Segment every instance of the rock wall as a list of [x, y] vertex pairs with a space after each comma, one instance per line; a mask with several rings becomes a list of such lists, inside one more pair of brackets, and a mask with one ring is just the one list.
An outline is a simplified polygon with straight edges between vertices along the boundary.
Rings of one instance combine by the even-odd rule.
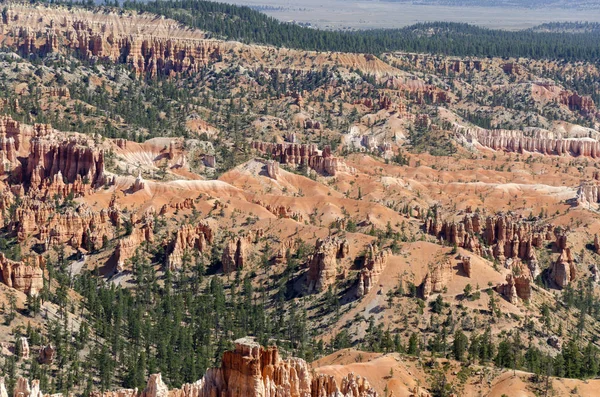
[[293, 219], [299, 222], [303, 222], [304, 218], [303, 214], [301, 212], [295, 211], [289, 206], [277, 205], [267, 204], [259, 200], [254, 200], [253, 202], [258, 205], [266, 209], [273, 214], [281, 218], [289, 219]]
[[[440, 215], [429, 216], [425, 221], [424, 228], [427, 232], [448, 243], [468, 250], [480, 256], [496, 259], [509, 269], [516, 265], [520, 268], [515, 271], [527, 279], [523, 279], [518, 277], [514, 280], [507, 280], [508, 289], [499, 288], [499, 292], [509, 297], [517, 296], [510, 290], [515, 283], [519, 286], [529, 283], [539, 275], [541, 271], [535, 248], [542, 248], [545, 243], [555, 239], [559, 250], [566, 245], [566, 235], [564, 231], [551, 225], [546, 225], [528, 221], [502, 213], [494, 216], [483, 217], [477, 213], [473, 214], [467, 213], [461, 221], [442, 221]], [[471, 277], [470, 259], [465, 262], [463, 258], [462, 263], [463, 270]], [[517, 295], [524, 300], [528, 300], [528, 293], [521, 292]], [[515, 264], [523, 264], [524, 270], [520, 271], [521, 265]]]
[[420, 54], [402, 54], [414, 68], [425, 69], [435, 72], [441, 72], [445, 74], [450, 74], [451, 72], [461, 74], [467, 71], [484, 71], [490, 62], [489, 60], [471, 59], [453, 59], [441, 56]]
[[527, 136], [522, 131], [502, 130], [487, 130], [479, 128], [467, 128], [460, 126], [456, 126], [454, 131], [467, 142], [471, 144], [477, 144], [490, 149], [517, 153], [534, 152], [546, 155], [558, 155], [583, 156], [595, 158], [600, 157], [600, 142], [591, 138], [569, 138], [555, 137], [543, 131], [537, 131]]
[[[224, 353], [220, 368], [209, 368], [202, 379], [192, 384], [185, 384], [179, 389], [169, 390], [159, 374], [150, 375], [146, 388], [142, 391], [127, 389], [102, 393], [98, 392], [93, 393], [92, 397], [296, 397], [378, 397], [377, 392], [372, 388], [367, 380], [351, 373], [343, 377], [339, 384], [333, 376], [315, 373], [306, 361], [294, 357], [282, 360], [276, 347], [264, 348], [251, 340], [241, 339], [235, 341], [235, 350]], [[18, 378], [14, 397], [44, 397], [39, 388], [39, 381], [33, 380], [30, 385], [25, 378]], [[4, 381], [0, 378], [0, 397], [7, 397]], [[53, 395], [53, 397], [62, 397], [62, 395]]]
[[445, 104], [451, 102], [451, 94], [433, 85], [427, 85], [424, 87], [416, 90], [411, 94], [417, 104]]
[[461, 222], [446, 221], [436, 214], [432, 217], [426, 218], [424, 228], [427, 233], [432, 235], [453, 245], [467, 249], [479, 255], [483, 254], [481, 245], [477, 237], [482, 231], [482, 218], [477, 214], [472, 215], [467, 214]]

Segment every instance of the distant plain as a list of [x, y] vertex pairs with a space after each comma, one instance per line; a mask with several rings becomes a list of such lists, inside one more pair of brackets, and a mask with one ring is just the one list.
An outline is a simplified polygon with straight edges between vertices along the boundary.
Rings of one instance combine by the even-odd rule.
[[229, 3], [250, 6], [282, 21], [294, 21], [302, 23], [309, 23], [317, 27], [327, 29], [356, 29], [397, 28], [421, 22], [443, 21], [468, 23], [486, 27], [513, 30], [526, 29], [546, 22], [579, 21], [600, 22], [600, 7], [582, 8], [555, 7], [551, 8], [544, 7], [534, 8], [503, 6], [493, 7], [413, 4], [401, 2], [377, 1], [310, 0], [221, 0]]

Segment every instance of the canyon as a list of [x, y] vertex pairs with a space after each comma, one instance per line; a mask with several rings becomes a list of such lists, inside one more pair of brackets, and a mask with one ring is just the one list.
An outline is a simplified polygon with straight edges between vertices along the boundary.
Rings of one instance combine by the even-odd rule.
[[[225, 39], [215, 32], [197, 30], [163, 16], [117, 8], [11, 4], [4, 9], [0, 26], [0, 301], [0, 395], [21, 397], [88, 393], [96, 397], [169, 397], [260, 396], [318, 397], [433, 396], [445, 387], [448, 395], [467, 396], [543, 392], [544, 383], [527, 371], [544, 373], [543, 362], [553, 370], [548, 382], [560, 395], [595, 390], [596, 366], [572, 366], [570, 352], [577, 350], [597, 358], [600, 231], [599, 116], [596, 103], [600, 70], [595, 63], [516, 58], [467, 57], [395, 52], [377, 54], [306, 51]], [[515, 347], [523, 359], [514, 370], [504, 347]], [[584, 297], [587, 313], [580, 317]]]

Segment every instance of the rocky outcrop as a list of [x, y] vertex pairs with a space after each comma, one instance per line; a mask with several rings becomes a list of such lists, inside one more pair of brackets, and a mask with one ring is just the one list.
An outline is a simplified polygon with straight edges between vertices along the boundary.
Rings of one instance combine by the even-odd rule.
[[392, 100], [389, 96], [385, 95], [381, 94], [383, 95], [380, 95], [378, 103], [379, 103], [379, 108], [383, 110], [391, 110], [393, 105], [393, 101]]
[[0, 281], [8, 286], [26, 294], [30, 296], [37, 296], [44, 286], [43, 274], [45, 267], [45, 262], [42, 256], [38, 255], [29, 256], [22, 261], [13, 261], [7, 258], [4, 254], [0, 252], [0, 273], [1, 277]]
[[320, 122], [316, 120], [308, 119], [307, 118], [304, 122], [304, 129], [319, 130], [323, 129], [322, 128], [322, 126]]
[[555, 242], [555, 246], [558, 251], [561, 252], [567, 248], [568, 246], [568, 237], [567, 230], [559, 227], [555, 229], [554, 230]]
[[[94, 141], [83, 135], [62, 133], [54, 130], [49, 124], [22, 125], [8, 117], [1, 117], [0, 122], [0, 173], [10, 173], [14, 181], [25, 184], [27, 188], [35, 192], [41, 191], [47, 194], [60, 194], [65, 196], [70, 193], [82, 194], [94, 187], [102, 185], [107, 181], [104, 174], [104, 154]], [[23, 164], [16, 157], [28, 157]]]
[[503, 295], [508, 301], [515, 305], [519, 304], [518, 303], [518, 296], [515, 282], [513, 274], [509, 274], [506, 278], [506, 284], [500, 285], [502, 286], [497, 287], [497, 291]]
[[30, 353], [30, 349], [27, 338], [25, 337], [20, 337], [17, 342], [19, 344], [20, 358], [25, 359], [29, 359]]
[[266, 155], [282, 164], [293, 166], [304, 166], [309, 167], [318, 173], [331, 176], [335, 176], [338, 172], [355, 173], [354, 169], [346, 165], [342, 159], [332, 155], [330, 146], [326, 146], [322, 151], [318, 150], [316, 145], [312, 144], [280, 143], [252, 142], [252, 148]]
[[[182, 385], [180, 389], [169, 390], [158, 373], [151, 375], [144, 390], [126, 389], [101, 393], [93, 392], [92, 397], [213, 397], [217, 396], [246, 397], [377, 397], [378, 395], [366, 379], [351, 373], [342, 377], [339, 383], [333, 376], [315, 373], [307, 362], [299, 358], [282, 359], [276, 347], [264, 348], [249, 339], [240, 339], [235, 341], [235, 349], [224, 353], [220, 367], [208, 369], [203, 378], [194, 383]], [[31, 388], [27, 379], [19, 378], [15, 388], [15, 397], [44, 397], [39, 388], [39, 381], [32, 381]], [[3, 380], [0, 379], [0, 397], [4, 396], [6, 389]], [[62, 397], [60, 394], [53, 397]]]
[[453, 277], [453, 267], [452, 262], [448, 259], [429, 266], [429, 269], [423, 281], [420, 286], [422, 296], [426, 299], [433, 293], [439, 293], [443, 292], [444, 288], [449, 284]]
[[24, 197], [16, 209], [11, 223], [9, 227], [17, 236], [18, 241], [22, 242], [31, 237], [37, 238], [46, 250], [55, 245], [67, 244], [76, 249], [81, 248], [88, 250], [96, 250], [101, 248], [106, 237], [111, 239], [114, 234], [109, 212], [105, 210], [95, 211], [85, 204], [81, 204], [75, 208], [67, 208], [61, 211], [57, 211], [55, 205], [40, 200]]
[[297, 249], [298, 245], [298, 240], [291, 238], [287, 238], [281, 242], [279, 247], [273, 259], [272, 258], [272, 263], [276, 265], [287, 265], [288, 256], [293, 250]]
[[505, 284], [500, 285], [496, 287], [496, 290], [504, 296], [510, 302], [516, 305], [520, 299], [526, 302], [530, 300], [532, 290], [533, 278], [529, 268], [518, 259], [515, 259], [511, 265], [512, 273], [507, 275]]
[[596, 106], [593, 100], [590, 96], [581, 96], [576, 93], [568, 91], [562, 91], [559, 96], [559, 102], [564, 105], [568, 106], [571, 111], [578, 111], [584, 113], [584, 114], [595, 113], [596, 109]]
[[230, 273], [244, 268], [247, 260], [247, 252], [249, 243], [247, 237], [238, 237], [240, 238], [228, 240], [223, 250], [222, 258], [223, 272], [226, 273]]
[[439, 239], [446, 241], [450, 244], [467, 249], [479, 255], [483, 254], [481, 245], [477, 236], [483, 232], [482, 219], [479, 214], [467, 214], [461, 222], [442, 221], [441, 216], [436, 214], [426, 219], [424, 225], [425, 231]]
[[69, 87], [62, 86], [60, 87], [41, 87], [42, 93], [51, 97], [69, 99], [70, 97], [70, 92], [68, 88]]
[[590, 181], [583, 181], [578, 188], [576, 196], [576, 205], [588, 208], [597, 208], [600, 201], [600, 186], [596, 182]]
[[5, 44], [27, 55], [31, 54], [44, 55], [50, 53], [76, 52], [85, 59], [92, 61], [100, 60], [126, 64], [131, 67], [136, 74], [151, 76], [163, 75], [167, 76], [179, 73], [196, 74], [203, 67], [221, 57], [223, 43], [215, 40], [206, 40], [199, 31], [181, 28], [175, 21], [164, 20], [159, 24], [149, 23], [147, 17], [134, 14], [120, 16], [120, 20], [117, 24], [105, 14], [86, 11], [75, 13], [70, 12], [65, 9], [40, 7], [36, 9], [14, 5], [6, 10], [7, 17], [4, 22], [0, 21], [0, 38], [4, 39]]
[[195, 207], [194, 202], [194, 200], [190, 198], [187, 198], [182, 201], [170, 204], [170, 207], [176, 210], [176, 211], [181, 210], [189, 210], [194, 208]]
[[146, 186], [146, 183], [142, 176], [141, 172], [142, 171], [138, 172], [138, 175], [134, 181], [130, 189], [131, 193], [134, 193], [141, 190], [145, 190]]
[[207, 167], [212, 168], [216, 168], [216, 157], [213, 155], [205, 154], [203, 158], [203, 164]]
[[413, 67], [421, 70], [426, 69], [435, 72], [441, 72], [447, 75], [447, 74], [454, 73], [461, 74], [467, 71], [484, 71], [487, 65], [486, 61], [478, 59], [452, 59], [438, 55], [412, 54], [402, 54]]
[[427, 85], [414, 91], [412, 96], [417, 104], [445, 104], [451, 102], [451, 98], [450, 93], [439, 88], [433, 85]]
[[[77, 249], [96, 250], [101, 248], [105, 240], [114, 236], [108, 210], [93, 210], [85, 204], [76, 204], [72, 198], [90, 194], [97, 188], [112, 181], [105, 175], [104, 164], [104, 152], [99, 140], [83, 135], [59, 132], [46, 124], [37, 124], [32, 126], [21, 124], [8, 117], [0, 117], [0, 175], [11, 174], [7, 180], [10, 184], [2, 193], [2, 202], [0, 208], [5, 214], [0, 223], [16, 236], [19, 244], [34, 238], [43, 250], [48, 250], [51, 246], [65, 244]], [[12, 210], [7, 213], [8, 207], [14, 204]]]
[[[40, 382], [37, 380], [33, 380], [30, 385], [28, 380], [24, 378], [20, 377], [17, 381], [14, 387], [13, 396], [16, 397], [42, 397], [44, 396], [40, 389]], [[3, 381], [1, 382], [0, 389], [1, 391], [4, 387]]]
[[287, 132], [284, 137], [285, 141], [291, 143], [296, 143], [298, 142], [298, 138], [296, 133], [292, 132]]
[[275, 161], [271, 160], [268, 160], [266, 166], [267, 175], [271, 178], [275, 180], [277, 180], [279, 175], [279, 163]]
[[[442, 221], [437, 213], [426, 219], [424, 227], [427, 232], [448, 243], [468, 250], [478, 255], [495, 259], [510, 268], [513, 263], [524, 263], [527, 268], [523, 271], [532, 280], [538, 276], [541, 271], [535, 248], [542, 248], [545, 242], [555, 239], [560, 246], [566, 245], [566, 234], [561, 229], [505, 214], [483, 217], [478, 214], [467, 213], [461, 221]], [[466, 265], [463, 260], [463, 269], [470, 278], [470, 260]]]
[[318, 239], [316, 243], [315, 250], [309, 261], [308, 281], [309, 283], [309, 292], [320, 292], [326, 290], [329, 285], [333, 284], [338, 273], [338, 268], [340, 261], [348, 256], [349, 252], [349, 245], [347, 240], [333, 237], [329, 237], [324, 240]]
[[79, 180], [94, 187], [105, 184], [104, 165], [104, 151], [99, 149], [93, 141], [81, 136], [54, 133], [50, 126], [35, 124], [35, 136], [30, 141], [30, 151], [23, 182], [30, 184], [32, 188], [43, 188], [45, 183], [56, 175], [60, 173], [66, 184], [72, 184]]
[[[235, 342], [235, 350], [226, 352], [223, 356], [221, 367], [209, 369], [203, 379], [194, 384], [194, 395], [199, 397], [222, 396], [236, 396], [259, 397], [274, 396], [289, 397], [302, 396], [325, 397], [374, 397], [378, 394], [371, 388], [367, 380], [358, 376], [351, 374], [343, 378], [339, 385], [332, 376], [315, 374], [304, 360], [296, 358], [281, 359], [277, 348], [271, 347], [266, 349], [249, 339], [240, 339]], [[186, 389], [192, 391], [189, 385], [182, 387], [183, 396], [187, 397]]]
[[196, 257], [200, 253], [205, 253], [209, 245], [213, 243], [213, 232], [209, 225], [204, 222], [200, 222], [196, 225], [185, 225], [178, 229], [173, 239], [168, 245], [167, 266], [171, 269], [179, 269], [183, 264], [186, 253], [192, 258]]
[[437, 213], [426, 218], [424, 228], [426, 232], [452, 245], [466, 249], [478, 255], [496, 259], [503, 263], [507, 258], [519, 258], [527, 262], [534, 262], [533, 267], [536, 267], [537, 259], [534, 248], [541, 248], [546, 240], [550, 240], [554, 237], [551, 231], [555, 229], [551, 226], [539, 224], [505, 214], [500, 214], [483, 218], [480, 214], [466, 214], [461, 221], [443, 220]]
[[531, 132], [527, 135], [522, 131], [514, 130], [487, 130], [479, 128], [467, 128], [460, 126], [455, 126], [455, 132], [464, 139], [467, 143], [480, 145], [484, 147], [498, 151], [516, 152], [517, 153], [534, 152], [546, 155], [558, 155], [583, 156], [595, 158], [600, 157], [600, 142], [594, 139], [585, 137], [577, 138], [564, 138], [553, 134], [547, 131], [538, 130]]
[[131, 234], [120, 239], [115, 250], [116, 268], [116, 273], [121, 273], [127, 268], [128, 262], [135, 254], [136, 250], [145, 242], [150, 243], [154, 241], [153, 227], [150, 219], [146, 219], [141, 225], [137, 226], [132, 221], [132, 229]]
[[295, 99], [295, 100], [294, 104], [298, 106], [300, 110], [302, 110], [304, 106], [304, 99], [301, 93], [299, 92], [293, 92], [291, 95], [291, 97]]
[[43, 347], [39, 350], [38, 357], [38, 361], [41, 365], [42, 364], [48, 365], [53, 363], [56, 357], [56, 350], [53, 345], [50, 344]]
[[521, 73], [522, 71], [522, 66], [517, 63], [513, 62], [509, 62], [502, 65], [502, 67], [503, 71], [508, 75], [517, 75]]
[[577, 272], [576, 268], [571, 252], [570, 248], [564, 248], [561, 252], [558, 258], [554, 263], [551, 269], [550, 275], [551, 279], [555, 282], [557, 286], [561, 289], [565, 287], [575, 280]]
[[303, 222], [304, 218], [303, 214], [301, 212], [295, 211], [289, 206], [278, 205], [272, 204], [266, 204], [260, 200], [254, 200], [254, 203], [259, 205], [263, 207], [273, 214], [280, 218], [293, 219], [299, 222]]
[[591, 277], [594, 283], [599, 283], [600, 281], [600, 270], [596, 264], [594, 263], [589, 266], [589, 269]]
[[558, 336], [556, 335], [552, 335], [548, 337], [547, 342], [548, 345], [559, 351], [561, 350], [561, 342]]
[[8, 393], [5, 385], [4, 380], [3, 378], [0, 378], [0, 397], [8, 397]]
[[385, 268], [392, 252], [388, 249], [380, 250], [376, 246], [370, 245], [366, 256], [364, 265], [362, 270], [360, 271], [357, 289], [357, 297], [362, 297], [370, 292], [378, 281], [381, 274]]
[[466, 255], [461, 257], [461, 266], [467, 277], [471, 278], [471, 257]]
[[146, 387], [143, 392], [143, 397], [168, 397], [169, 391], [167, 385], [162, 381], [161, 374], [152, 374], [149, 378]]

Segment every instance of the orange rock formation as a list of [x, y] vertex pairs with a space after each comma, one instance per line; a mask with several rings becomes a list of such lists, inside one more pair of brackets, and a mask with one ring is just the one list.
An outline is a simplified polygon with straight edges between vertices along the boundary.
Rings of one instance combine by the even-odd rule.
[[422, 296], [426, 299], [433, 293], [438, 293], [443, 292], [444, 288], [453, 279], [453, 268], [451, 260], [446, 260], [430, 266], [430, 267], [421, 285], [421, 290]]
[[10, 260], [2, 253], [0, 253], [0, 281], [9, 286], [28, 295], [33, 296], [37, 295], [43, 288], [43, 272], [45, 267], [45, 263], [43, 257], [38, 255], [28, 257], [24, 260], [19, 262]]
[[294, 166], [304, 165], [312, 169], [321, 174], [334, 176], [339, 172], [353, 172], [352, 168], [346, 165], [342, 159], [332, 155], [330, 146], [326, 146], [323, 151], [319, 151], [316, 145], [310, 144], [281, 143], [277, 144], [261, 142], [252, 142], [252, 148], [260, 152], [268, 155], [282, 164], [286, 164]]
[[[220, 368], [209, 368], [201, 380], [191, 384], [183, 384], [180, 389], [169, 390], [159, 374], [154, 374], [149, 377], [146, 388], [142, 391], [127, 389], [102, 393], [98, 392], [91, 394], [95, 397], [213, 397], [217, 396], [250, 397], [377, 397], [377, 393], [366, 379], [351, 373], [343, 377], [339, 384], [333, 376], [314, 373], [308, 364], [302, 359], [292, 357], [282, 360], [276, 347], [264, 348], [249, 339], [240, 339], [235, 342], [235, 350], [225, 352]], [[15, 396], [45, 397], [39, 389], [39, 381], [35, 380], [30, 383], [24, 378], [19, 378], [15, 387]], [[4, 381], [0, 379], [0, 396], [4, 397], [6, 393]]]
[[594, 139], [585, 137], [577, 138], [564, 138], [559, 136], [555, 136], [547, 131], [536, 131], [526, 136], [523, 131], [503, 130], [487, 130], [479, 128], [472, 128], [456, 127], [455, 131], [464, 138], [469, 143], [478, 144], [489, 149], [520, 153], [529, 152], [535, 152], [547, 155], [560, 155], [583, 156], [595, 158], [600, 157], [600, 142]]
[[309, 261], [309, 270], [308, 274], [309, 288], [309, 292], [319, 292], [323, 291], [334, 282], [337, 275], [339, 260], [347, 257], [349, 252], [348, 240], [331, 237], [324, 240], [317, 240], [314, 253]]
[[225, 246], [223, 251], [222, 258], [223, 271], [226, 273], [230, 273], [240, 269], [243, 269], [247, 259], [248, 241], [248, 237], [240, 237], [236, 239], [230, 239]]
[[370, 245], [363, 268], [359, 274], [359, 279], [357, 289], [357, 296], [362, 297], [370, 292], [378, 281], [381, 274], [385, 268], [392, 252], [389, 249], [379, 250], [376, 246]]
[[151, 21], [147, 17], [134, 14], [126, 17], [126, 21], [116, 24], [111, 14], [105, 15], [86, 11], [83, 15], [68, 12], [59, 8], [37, 9], [28, 8], [24, 10], [16, 4], [7, 10], [5, 19], [0, 21], [0, 37], [9, 45], [25, 54], [36, 54], [61, 53], [69, 51], [77, 51], [83, 58], [91, 60], [102, 60], [127, 64], [139, 75], [171, 75], [177, 73], [195, 74], [205, 65], [220, 58], [222, 50], [220, 41], [205, 39], [199, 32], [182, 29], [173, 21], [166, 21], [161, 24]]
[[178, 229], [174, 238], [169, 245], [168, 251], [167, 264], [168, 268], [175, 269], [181, 267], [186, 252], [194, 258], [198, 253], [202, 253], [206, 251], [208, 246], [213, 243], [213, 231], [206, 223], [201, 222], [196, 225], [185, 225]]

